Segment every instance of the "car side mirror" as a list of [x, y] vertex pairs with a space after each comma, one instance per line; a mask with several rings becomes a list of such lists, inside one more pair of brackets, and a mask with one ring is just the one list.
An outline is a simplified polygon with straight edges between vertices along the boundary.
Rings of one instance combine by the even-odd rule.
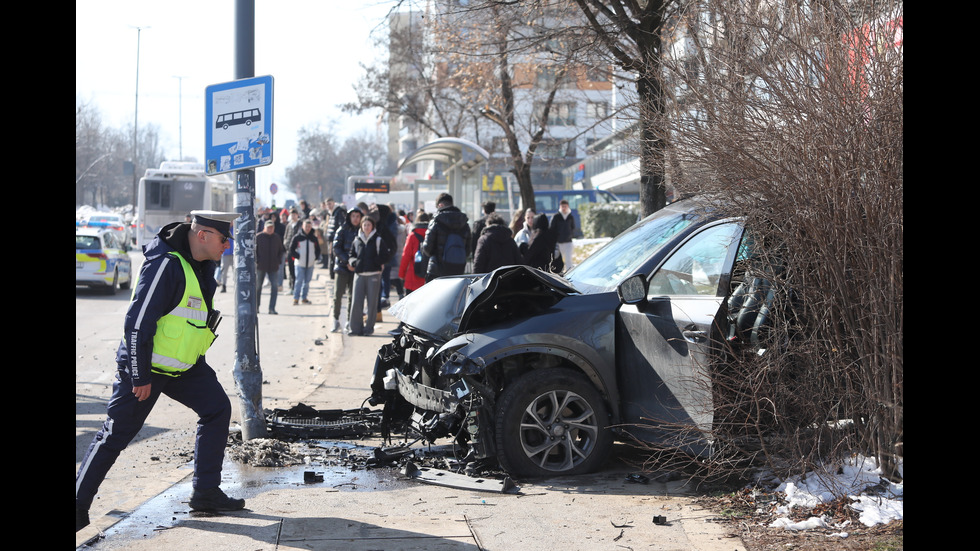
[[618, 286], [617, 291], [620, 301], [625, 304], [639, 304], [646, 300], [647, 290], [647, 282], [644, 274], [637, 274], [628, 278]]

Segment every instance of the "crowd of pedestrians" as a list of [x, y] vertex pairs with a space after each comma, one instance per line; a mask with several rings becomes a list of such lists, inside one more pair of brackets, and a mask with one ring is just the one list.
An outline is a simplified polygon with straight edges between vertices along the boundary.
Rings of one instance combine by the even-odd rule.
[[[352, 335], [371, 335], [385, 308], [390, 306], [393, 291], [400, 299], [438, 277], [468, 273], [488, 273], [503, 266], [520, 264], [558, 273], [571, 266], [570, 243], [575, 227], [567, 202], [562, 201], [561, 210], [551, 218], [530, 208], [516, 211], [510, 224], [497, 212], [493, 201], [482, 204], [483, 216], [473, 222], [456, 206], [451, 195], [444, 193], [436, 199], [436, 212], [419, 211], [406, 213], [392, 205], [363, 203], [348, 207], [331, 198], [313, 209], [305, 200], [290, 209], [269, 209], [260, 213], [256, 235], [257, 301], [261, 305], [264, 293], [268, 293], [268, 314], [275, 314], [278, 296], [288, 284], [295, 305], [310, 304], [309, 291], [315, 267], [323, 268], [331, 280], [332, 332], [345, 332]], [[221, 269], [219, 282], [223, 291], [228, 269]]]

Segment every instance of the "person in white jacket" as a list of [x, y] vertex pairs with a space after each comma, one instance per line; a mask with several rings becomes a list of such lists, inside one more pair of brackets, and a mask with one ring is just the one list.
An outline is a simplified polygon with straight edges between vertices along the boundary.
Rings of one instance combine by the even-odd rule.
[[293, 238], [289, 250], [290, 256], [294, 261], [296, 280], [294, 288], [294, 305], [301, 303], [309, 304], [308, 296], [309, 286], [315, 265], [321, 254], [318, 240], [313, 229], [311, 219], [307, 218], [303, 222], [301, 229]]

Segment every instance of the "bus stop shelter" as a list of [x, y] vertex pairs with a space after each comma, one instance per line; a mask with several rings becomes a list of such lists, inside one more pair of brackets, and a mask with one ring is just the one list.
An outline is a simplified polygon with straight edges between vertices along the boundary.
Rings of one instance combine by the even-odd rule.
[[[403, 160], [396, 171], [396, 178], [408, 167], [423, 162], [440, 162], [448, 185], [447, 192], [453, 197], [455, 205], [473, 220], [482, 216], [481, 207], [481, 193], [486, 162], [489, 158], [489, 153], [477, 144], [462, 138], [447, 137], [436, 139], [414, 151]], [[416, 200], [414, 204], [418, 204], [418, 186], [415, 184]]]

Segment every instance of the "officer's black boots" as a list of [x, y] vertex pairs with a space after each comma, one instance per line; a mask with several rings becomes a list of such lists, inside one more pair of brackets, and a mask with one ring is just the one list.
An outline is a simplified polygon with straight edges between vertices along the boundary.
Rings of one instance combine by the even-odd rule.
[[194, 489], [189, 505], [193, 510], [206, 511], [229, 511], [240, 510], [245, 507], [245, 503], [244, 499], [230, 498], [219, 487], [206, 489]]

